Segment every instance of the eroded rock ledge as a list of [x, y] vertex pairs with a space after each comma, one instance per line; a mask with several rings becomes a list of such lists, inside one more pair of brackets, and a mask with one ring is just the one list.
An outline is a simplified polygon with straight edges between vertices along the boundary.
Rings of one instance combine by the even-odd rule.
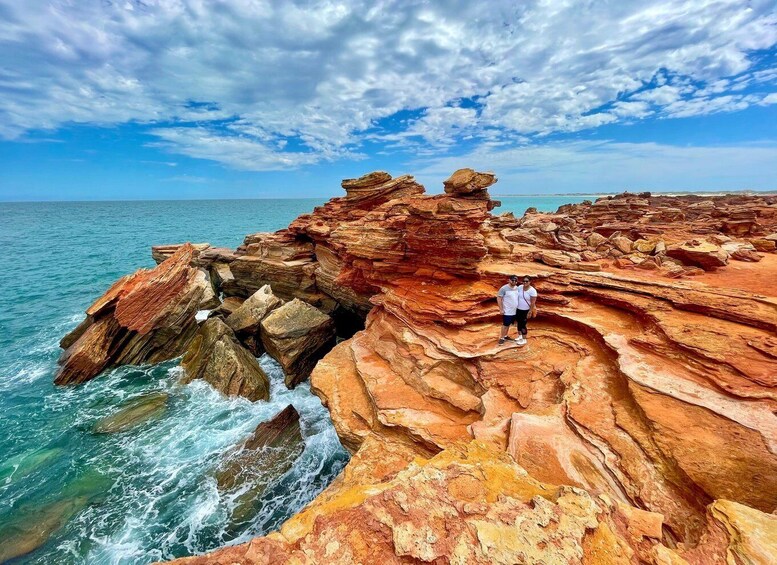
[[[772, 196], [670, 197], [625, 194], [562, 208], [556, 214], [496, 215], [486, 189], [497, 180], [490, 174], [462, 169], [446, 181], [444, 195], [428, 196], [414, 178], [375, 173], [342, 183], [347, 192], [274, 233], [249, 235], [238, 249], [187, 248], [192, 270], [207, 271], [231, 311], [266, 284], [284, 301], [300, 299], [338, 320], [366, 318], [363, 329], [337, 344], [312, 370], [311, 387], [327, 406], [342, 442], [354, 455], [343, 475], [306, 509], [271, 536], [189, 561], [207, 563], [299, 563], [402, 562], [476, 563], [642, 561], [655, 563], [766, 562], [775, 548], [777, 495], [777, 292], [771, 281], [777, 270], [777, 198]], [[532, 321], [528, 347], [500, 348], [496, 343], [499, 319], [494, 295], [510, 273], [533, 275], [540, 296], [538, 318]], [[180, 249], [155, 248], [155, 257], [176, 256]]]

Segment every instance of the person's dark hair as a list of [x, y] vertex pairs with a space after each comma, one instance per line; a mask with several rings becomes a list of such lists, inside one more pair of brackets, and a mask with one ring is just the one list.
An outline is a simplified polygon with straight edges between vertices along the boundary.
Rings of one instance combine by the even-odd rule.
[[528, 280], [530, 283], [532, 279], [531, 278], [529, 275], [524, 275], [522, 279], [523, 280]]
[[509, 278], [510, 281], [515, 280], [515, 281], [519, 280], [519, 277], [516, 275], [510, 275]]

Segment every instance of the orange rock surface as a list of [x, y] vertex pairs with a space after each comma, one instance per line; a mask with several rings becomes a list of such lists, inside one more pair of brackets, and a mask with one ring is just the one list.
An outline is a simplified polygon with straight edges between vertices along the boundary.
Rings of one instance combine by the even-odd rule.
[[55, 378], [56, 384], [74, 384], [90, 380], [106, 369], [126, 364], [155, 363], [174, 358], [182, 354], [197, 329], [195, 315], [210, 286], [207, 275], [191, 265], [197, 252], [191, 244], [181, 246], [161, 264], [150, 270], [142, 269], [119, 280], [86, 311], [87, 317], [75, 330], [63, 338], [61, 345], [65, 349], [59, 362], [60, 368]]
[[[777, 354], [777, 253], [777, 198], [773, 196], [671, 197], [626, 194], [560, 208], [555, 214], [495, 215], [487, 190], [496, 177], [466, 169], [447, 179], [444, 195], [426, 196], [412, 177], [375, 173], [342, 183], [348, 196], [334, 199], [274, 234], [252, 234], [236, 251], [203, 249], [195, 263], [208, 268], [226, 297], [248, 297], [266, 283], [284, 300], [299, 298], [329, 313], [345, 310], [366, 317], [365, 328], [333, 348], [313, 369], [310, 386], [328, 408], [339, 437], [354, 456], [339, 479], [307, 508], [270, 536], [188, 561], [194, 563], [578, 563], [648, 562], [667, 563], [762, 562], [777, 551]], [[511, 273], [532, 275], [539, 294], [537, 317], [529, 322], [528, 346], [498, 346], [500, 317], [494, 295]]]
[[[313, 255], [326, 263], [309, 268], [316, 288], [353, 309], [371, 307], [364, 330], [337, 346], [318, 364], [311, 377], [312, 388], [327, 405], [341, 440], [354, 454], [359, 469], [329, 489], [346, 497], [350, 481], [365, 481], [372, 467], [360, 460], [364, 446], [374, 441], [397, 443], [419, 458], [446, 452], [474, 439], [511, 459], [540, 482], [579, 488], [620, 505], [636, 518], [653, 537], [632, 547], [633, 539], [602, 518], [577, 540], [576, 556], [555, 553], [556, 561], [603, 561], [614, 552], [656, 562], [702, 561], [713, 552], [712, 530], [720, 547], [733, 543], [731, 529], [714, 524], [709, 504], [740, 505], [775, 527], [768, 515], [777, 509], [777, 292], [770, 284], [753, 285], [768, 279], [775, 261], [730, 263], [725, 243], [744, 245], [777, 231], [777, 200], [773, 197], [676, 198], [629, 195], [563, 208], [556, 214], [529, 213], [521, 219], [491, 215], [486, 189], [495, 178], [461, 170], [446, 182], [446, 196], [424, 196], [417, 192], [381, 201], [372, 190], [373, 206], [348, 206], [348, 198], [337, 199], [292, 223], [296, 242], [311, 242]], [[393, 514], [358, 496], [358, 520], [316, 501], [309, 511], [321, 513], [303, 537], [287, 535], [291, 527], [239, 549], [242, 562], [263, 562], [277, 550], [280, 561], [314, 562], [337, 542], [331, 562], [358, 562], [367, 555], [388, 562], [411, 562], [412, 558], [455, 562], [456, 536], [449, 533], [445, 550], [414, 553], [374, 515]], [[528, 347], [497, 346], [499, 318], [494, 295], [510, 273], [531, 274], [539, 291], [539, 316], [531, 321]], [[667, 255], [670, 246], [695, 246], [718, 255], [721, 267], [695, 280], [666, 278], [696, 274], [696, 266]], [[406, 520], [427, 515], [417, 492], [407, 492]], [[749, 279], [749, 285], [726, 285], [726, 271], [733, 268]], [[521, 562], [507, 547], [516, 539], [498, 535], [505, 562]], [[502, 557], [472, 553], [463, 562], [501, 562]], [[471, 534], [474, 527], [460, 514], [451, 519]], [[386, 451], [369, 449], [363, 457], [376, 463]], [[553, 251], [560, 257], [551, 267], [542, 255]], [[479, 541], [466, 538], [469, 552]], [[501, 527], [486, 519], [493, 533]], [[612, 259], [627, 261], [626, 269]], [[434, 540], [440, 532], [425, 532]]]

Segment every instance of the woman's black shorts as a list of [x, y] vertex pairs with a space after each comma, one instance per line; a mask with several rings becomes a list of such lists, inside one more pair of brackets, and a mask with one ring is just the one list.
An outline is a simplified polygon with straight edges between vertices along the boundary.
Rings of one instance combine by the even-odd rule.
[[517, 310], [515, 315], [503, 315], [503, 326], [508, 327], [514, 323], [516, 323], [517, 327], [522, 328], [526, 326], [527, 319], [529, 310]]

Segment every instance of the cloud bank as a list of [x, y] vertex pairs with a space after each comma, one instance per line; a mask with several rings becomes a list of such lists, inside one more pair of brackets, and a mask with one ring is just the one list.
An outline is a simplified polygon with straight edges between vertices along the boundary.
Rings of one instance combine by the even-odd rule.
[[83, 2], [72, 0], [0, 1], [0, 137], [19, 140], [32, 131], [56, 129], [71, 124], [112, 125], [133, 122], [147, 125], [154, 144], [176, 153], [217, 161], [233, 168], [259, 171], [289, 169], [324, 161], [361, 158], [373, 143], [383, 149], [435, 156], [461, 144], [493, 150], [542, 140], [549, 135], [644, 119], [698, 116], [776, 103], [777, 65], [767, 52], [777, 44], [777, 10], [772, 0], [725, 0], [584, 2], [334, 1], [284, 1], [126, 0]]

